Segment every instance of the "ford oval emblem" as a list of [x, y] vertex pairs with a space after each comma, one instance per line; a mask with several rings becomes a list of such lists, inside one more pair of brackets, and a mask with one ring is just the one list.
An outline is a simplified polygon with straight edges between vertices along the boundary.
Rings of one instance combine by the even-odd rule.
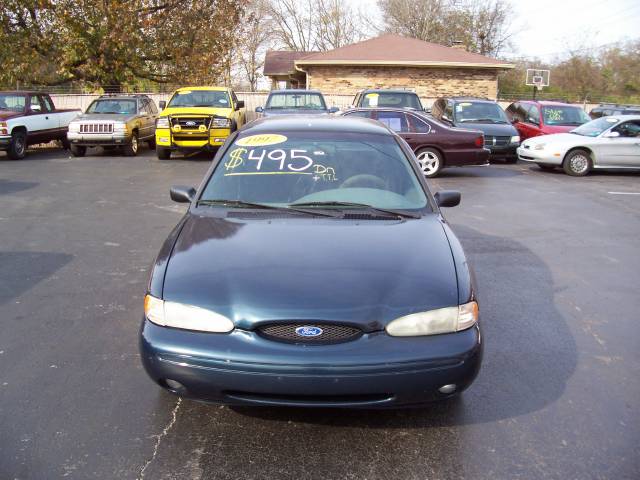
[[313, 326], [302, 326], [296, 328], [295, 331], [298, 336], [305, 337], [316, 337], [322, 335], [323, 331], [321, 328]]
[[196, 124], [196, 122], [194, 121], [188, 121], [184, 124], [187, 126], [195, 126]]

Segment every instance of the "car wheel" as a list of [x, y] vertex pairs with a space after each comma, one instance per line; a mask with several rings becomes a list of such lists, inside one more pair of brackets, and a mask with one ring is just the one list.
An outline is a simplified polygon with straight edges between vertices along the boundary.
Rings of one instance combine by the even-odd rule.
[[566, 174], [573, 176], [584, 176], [592, 169], [592, 161], [589, 152], [579, 149], [569, 152], [565, 158], [563, 164], [563, 169]]
[[10, 159], [16, 160], [24, 158], [26, 154], [27, 135], [25, 131], [18, 131], [12, 133], [11, 139], [9, 144], [9, 148], [7, 154]]
[[71, 145], [70, 147], [70, 151], [73, 157], [84, 157], [86, 153], [87, 147], [83, 146]]
[[60, 139], [61, 144], [64, 150], [69, 150], [71, 145], [69, 141], [66, 137], [63, 137], [61, 138]]
[[160, 160], [166, 160], [170, 159], [171, 155], [171, 150], [166, 148], [156, 146], [156, 150], [157, 158]]
[[129, 144], [124, 147], [124, 152], [125, 156], [136, 156], [138, 152], [139, 146], [138, 136], [137, 132], [133, 131], [131, 139], [129, 143]]
[[554, 171], [556, 166], [543, 164], [541, 163], [537, 163], [537, 166], [542, 170], [548, 172]]
[[429, 178], [437, 176], [443, 167], [443, 160], [441, 154], [437, 150], [429, 148], [425, 148], [418, 151], [416, 155], [420, 168], [424, 175]]

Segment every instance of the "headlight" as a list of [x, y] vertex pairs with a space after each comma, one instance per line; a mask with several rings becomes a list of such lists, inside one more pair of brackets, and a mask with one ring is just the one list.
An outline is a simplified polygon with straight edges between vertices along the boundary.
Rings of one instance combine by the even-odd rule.
[[79, 132], [80, 128], [80, 124], [78, 123], [70, 123], [68, 127], [68, 131], [71, 132]]
[[520, 141], [520, 136], [516, 135], [517, 136], [511, 136], [510, 142], [513, 143], [519, 143]]
[[215, 312], [199, 307], [168, 301], [167, 302], [147, 294], [144, 303], [145, 314], [147, 319], [157, 325], [197, 331], [223, 333], [229, 332], [234, 329], [234, 325], [232, 321], [226, 317]]
[[534, 151], [535, 150], [543, 150], [546, 144], [544, 143], [539, 143], [533, 146]]
[[156, 128], [169, 128], [169, 121], [168, 117], [158, 117], [156, 121]]
[[423, 312], [412, 314], [398, 318], [389, 323], [386, 328], [387, 333], [392, 336], [418, 336], [431, 335], [454, 332], [464, 330], [474, 325], [478, 320], [479, 312], [477, 303], [474, 301], [455, 307], [449, 307]]
[[127, 131], [127, 127], [126, 123], [120, 122], [115, 122], [113, 125], [113, 131], [116, 132], [125, 132]]
[[222, 128], [226, 128], [230, 127], [231, 124], [231, 120], [227, 118], [213, 118], [212, 123], [214, 127]]

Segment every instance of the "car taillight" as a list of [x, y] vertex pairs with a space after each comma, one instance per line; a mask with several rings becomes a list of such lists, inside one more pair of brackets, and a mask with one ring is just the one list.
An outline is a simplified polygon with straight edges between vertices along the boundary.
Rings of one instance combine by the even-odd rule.
[[477, 147], [483, 147], [484, 145], [484, 135], [479, 135], [475, 140], [475, 142], [474, 142]]

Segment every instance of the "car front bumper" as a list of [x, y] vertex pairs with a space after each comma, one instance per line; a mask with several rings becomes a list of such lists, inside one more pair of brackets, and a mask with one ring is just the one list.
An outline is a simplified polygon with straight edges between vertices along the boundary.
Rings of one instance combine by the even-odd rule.
[[521, 146], [517, 150], [518, 158], [523, 161], [551, 165], [561, 165], [563, 157], [560, 153], [542, 150], [527, 149]]
[[11, 135], [0, 135], [0, 150], [4, 150], [8, 149], [11, 141]]
[[[296, 345], [268, 340], [251, 331], [237, 329], [228, 334], [208, 334], [161, 327], [144, 320], [141, 331], [140, 344], [142, 362], [149, 376], [162, 387], [181, 396], [209, 402], [237, 405], [267, 405], [357, 408], [388, 408], [419, 405], [457, 394], [471, 384], [479, 371], [482, 355], [481, 333], [478, 326], [456, 333], [423, 337], [390, 337], [384, 332], [368, 333], [354, 341], [331, 345]], [[456, 386], [454, 393], [440, 393], [439, 388], [452, 384]]]
[[488, 148], [490, 151], [490, 159], [502, 159], [500, 158], [513, 159], [518, 157], [516, 151], [519, 145], [520, 144], [510, 144], [505, 146], [491, 145], [485, 145], [485, 148]]
[[217, 147], [222, 146], [231, 132], [229, 128], [214, 128], [204, 133], [196, 131], [183, 130], [179, 132], [173, 132], [168, 129], [163, 128], [161, 129], [156, 129], [156, 146], [172, 150], [181, 150], [185, 151], [192, 150], [205, 150]]
[[127, 132], [108, 134], [87, 134], [85, 133], [67, 132], [67, 138], [71, 144], [81, 146], [111, 146], [126, 145], [130, 143], [131, 139], [131, 135]]

